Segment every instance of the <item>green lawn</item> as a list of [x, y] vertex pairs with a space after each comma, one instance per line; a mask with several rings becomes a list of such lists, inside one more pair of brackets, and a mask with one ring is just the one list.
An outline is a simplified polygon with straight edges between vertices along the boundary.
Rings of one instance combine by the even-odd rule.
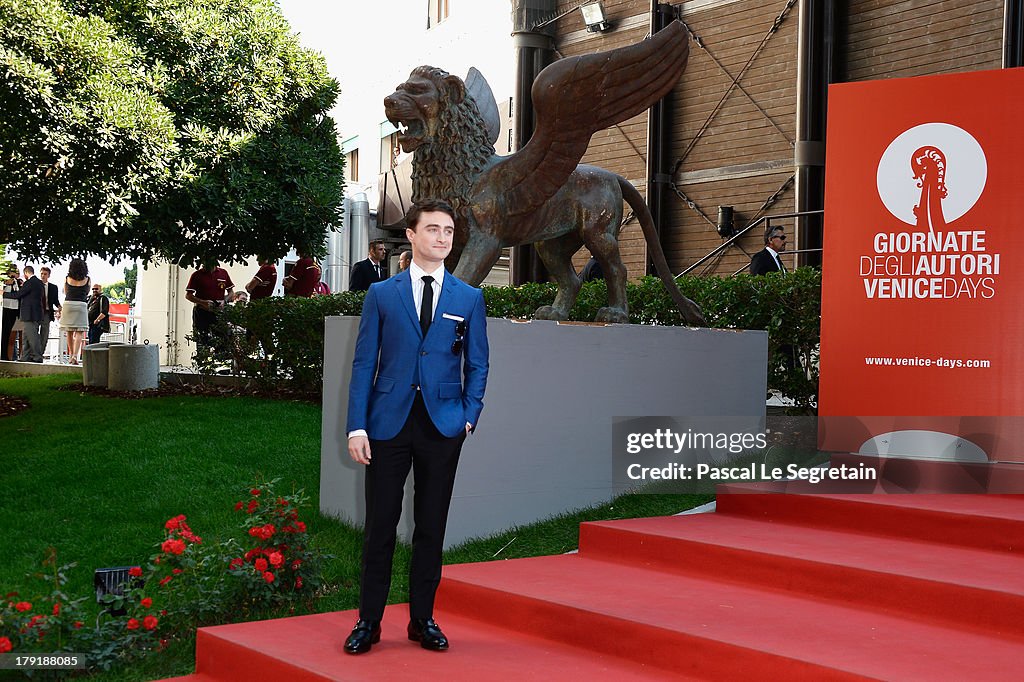
[[[78, 380], [68, 375], [28, 378], [0, 378], [0, 392], [27, 397], [33, 407], [18, 416], [0, 419], [0, 509], [3, 560], [0, 564], [0, 593], [29, 590], [25, 574], [37, 570], [49, 547], [57, 548], [59, 563], [77, 562], [69, 589], [74, 596], [91, 593], [93, 568], [137, 564], [146, 559], [163, 536], [163, 524], [169, 517], [184, 513], [196, 534], [213, 540], [233, 534], [240, 520], [232, 505], [254, 480], [280, 478], [285, 486], [305, 489], [313, 505], [304, 515], [317, 544], [338, 558], [326, 567], [327, 594], [317, 602], [317, 611], [349, 610], [357, 605], [360, 532], [318, 513], [321, 407], [311, 404], [250, 398], [179, 396], [130, 401], [57, 389]], [[610, 503], [464, 544], [447, 553], [446, 562], [453, 563], [560, 553], [576, 548], [579, 521], [670, 514], [710, 500], [710, 496], [634, 495], [621, 497]], [[132, 670], [89, 678], [96, 680], [143, 680], [189, 672], [192, 659], [191, 642], [186, 642]], [[397, 552], [391, 601], [405, 601], [408, 547], [402, 545]]]

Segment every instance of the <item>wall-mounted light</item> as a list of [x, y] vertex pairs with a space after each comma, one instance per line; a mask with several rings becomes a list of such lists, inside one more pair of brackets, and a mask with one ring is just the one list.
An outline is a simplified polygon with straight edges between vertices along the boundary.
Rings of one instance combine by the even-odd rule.
[[600, 0], [591, 0], [549, 18], [534, 25], [531, 30], [536, 31], [566, 16], [579, 9], [584, 19], [588, 32], [603, 32], [611, 29], [611, 24], [607, 21], [604, 10]]
[[717, 233], [724, 239], [731, 237], [735, 234], [734, 217], [734, 210], [733, 206], [718, 206]]
[[605, 12], [600, 0], [596, 0], [580, 5], [579, 7], [587, 27], [587, 32], [603, 32], [611, 28], [609, 23], [606, 19]]

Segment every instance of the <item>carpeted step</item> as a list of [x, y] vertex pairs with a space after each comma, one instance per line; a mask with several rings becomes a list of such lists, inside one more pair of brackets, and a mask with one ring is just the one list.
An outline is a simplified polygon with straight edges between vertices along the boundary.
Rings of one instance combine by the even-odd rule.
[[706, 679], [792, 679], [1019, 680], [1023, 643], [887, 614], [746, 585], [592, 559], [580, 554], [445, 567], [437, 604], [444, 617], [474, 615], [485, 622], [517, 632], [525, 629], [553, 640]]
[[1020, 555], [762, 521], [714, 513], [685, 517], [669, 517], [586, 523], [581, 526], [580, 555], [657, 569], [663, 571], [737, 582], [766, 589], [792, 593], [973, 629], [990, 634], [1024, 638], [1024, 554]]
[[489, 622], [486, 612], [478, 620], [452, 614], [438, 614], [437, 619], [452, 643], [448, 652], [427, 651], [407, 639], [408, 608], [404, 605], [388, 607], [382, 627], [382, 640], [367, 654], [354, 656], [343, 653], [342, 646], [358, 616], [355, 610], [203, 628], [197, 632], [197, 675], [180, 678], [191, 682], [271, 680], [293, 682], [323, 682], [341, 680], [538, 680], [688, 680], [685, 675], [646, 664], [581, 651], [566, 644], [535, 636], [524, 630], [504, 630]]
[[1024, 554], [1024, 495], [867, 494], [863, 495], [813, 494], [815, 487], [806, 483], [766, 484], [727, 484], [719, 487], [716, 508], [717, 514], [742, 516], [763, 520], [927, 541], [972, 548]]

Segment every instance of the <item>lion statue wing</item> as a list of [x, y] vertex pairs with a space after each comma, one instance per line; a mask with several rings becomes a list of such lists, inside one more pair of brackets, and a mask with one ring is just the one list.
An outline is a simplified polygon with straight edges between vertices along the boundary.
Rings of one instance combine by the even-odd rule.
[[536, 79], [531, 91], [536, 115], [536, 128], [528, 144], [521, 150], [482, 173], [476, 187], [492, 187], [496, 194], [503, 195], [506, 209], [513, 216], [529, 213], [540, 207], [562, 187], [581, 160], [594, 133], [638, 114], [651, 106], [670, 91], [685, 67], [689, 52], [686, 30], [679, 21], [675, 21], [652, 37], [637, 44], [600, 53], [561, 59], [542, 70]]

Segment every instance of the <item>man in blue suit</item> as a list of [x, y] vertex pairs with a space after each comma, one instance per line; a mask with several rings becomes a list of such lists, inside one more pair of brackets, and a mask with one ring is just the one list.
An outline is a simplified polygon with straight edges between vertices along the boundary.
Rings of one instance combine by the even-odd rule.
[[380, 639], [381, 621], [390, 586], [392, 560], [405, 483], [411, 466], [415, 482], [413, 546], [409, 582], [410, 620], [407, 637], [429, 650], [447, 650], [449, 642], [433, 618], [434, 597], [440, 580], [443, 540], [459, 455], [466, 436], [478, 425], [488, 370], [485, 305], [481, 291], [458, 280], [443, 269], [454, 238], [454, 211], [446, 202], [430, 200], [414, 205], [406, 217], [413, 256], [410, 267], [388, 280], [371, 285], [364, 300], [352, 370], [347, 421], [349, 455], [365, 467], [366, 515], [362, 564], [359, 620], [344, 644], [345, 653], [364, 654]]

